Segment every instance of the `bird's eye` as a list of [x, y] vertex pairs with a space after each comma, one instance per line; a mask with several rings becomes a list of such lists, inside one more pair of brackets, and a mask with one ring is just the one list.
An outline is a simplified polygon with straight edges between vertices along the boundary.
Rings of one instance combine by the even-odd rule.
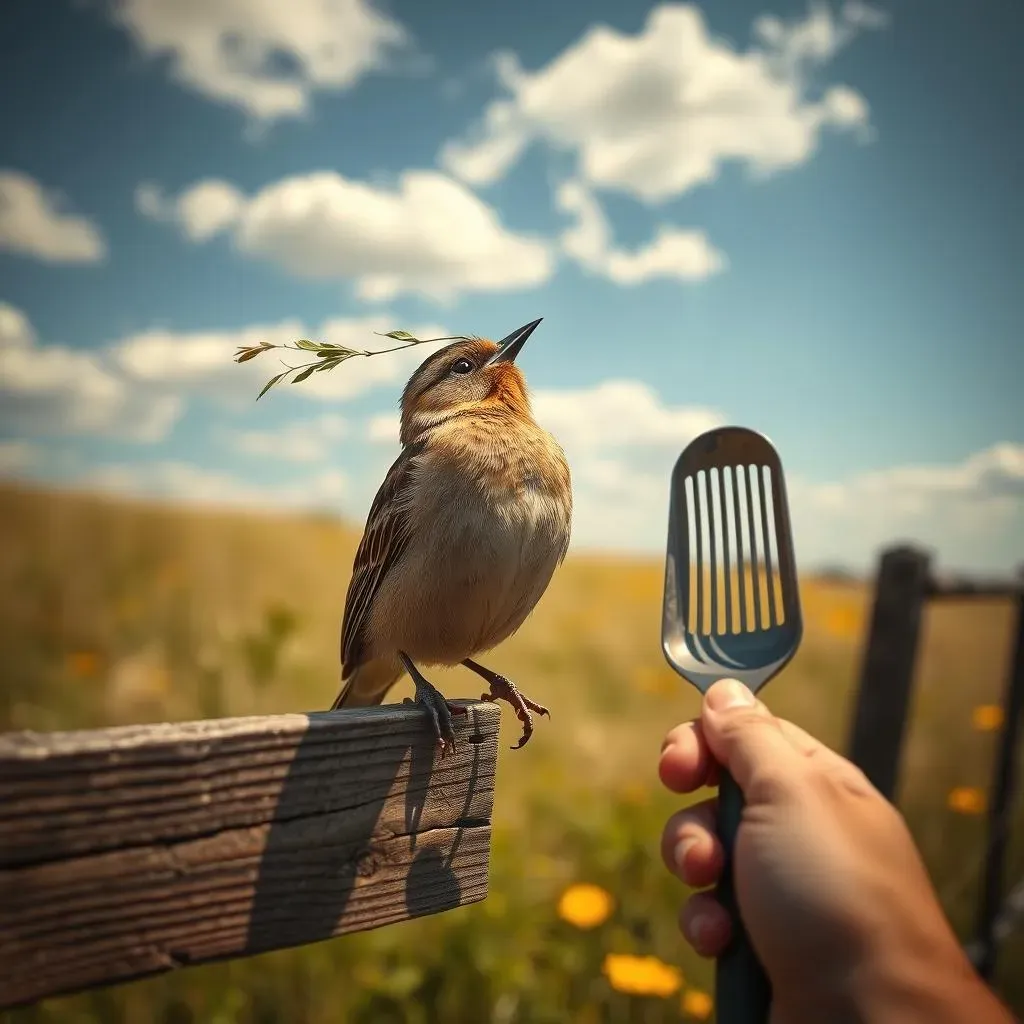
[[465, 374], [471, 372], [474, 368], [473, 362], [465, 358], [460, 358], [451, 366], [451, 372], [458, 374]]

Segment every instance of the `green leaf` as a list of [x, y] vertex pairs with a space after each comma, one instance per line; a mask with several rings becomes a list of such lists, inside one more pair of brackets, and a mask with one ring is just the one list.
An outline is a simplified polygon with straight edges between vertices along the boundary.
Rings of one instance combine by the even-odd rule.
[[295, 341], [295, 347], [308, 351], [317, 351], [322, 347], [320, 343], [315, 342], [305, 339]]
[[287, 370], [271, 378], [263, 388], [257, 397], [257, 401], [261, 398], [290, 371]]
[[340, 364], [344, 360], [340, 359], [332, 359], [321, 364], [315, 367], [315, 372], [321, 372], [332, 369]]
[[258, 347], [256, 348], [246, 349], [240, 350], [240, 354], [237, 355], [235, 361], [239, 363], [242, 363], [251, 359], [260, 354], [265, 349]]
[[408, 332], [403, 330], [397, 330], [383, 334], [383, 336], [394, 340], [414, 342], [418, 342], [420, 340]]
[[356, 356], [363, 355], [367, 355], [366, 351], [349, 349], [341, 346], [335, 345], [328, 350], [324, 350], [317, 352], [317, 358], [330, 358], [347, 359]]
[[301, 371], [292, 381], [293, 384], [300, 383], [306, 379], [319, 368], [317, 364], [311, 364]]

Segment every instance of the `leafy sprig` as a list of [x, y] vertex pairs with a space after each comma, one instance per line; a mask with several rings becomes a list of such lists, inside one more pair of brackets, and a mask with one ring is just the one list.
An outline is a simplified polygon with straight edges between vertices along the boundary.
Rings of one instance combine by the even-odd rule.
[[315, 354], [315, 359], [294, 367], [282, 362], [286, 369], [269, 380], [257, 396], [257, 401], [290, 374], [295, 374], [290, 383], [300, 383], [316, 372], [327, 371], [354, 357], [369, 357], [406, 349], [416, 345], [434, 342], [464, 340], [461, 336], [421, 339], [402, 329], [385, 333], [373, 332], [401, 343], [389, 348], [374, 350], [355, 349], [328, 342], [319, 342], [303, 339], [287, 344], [277, 344], [263, 341], [253, 346], [240, 346], [236, 351], [234, 361], [242, 363], [273, 349], [283, 349]]

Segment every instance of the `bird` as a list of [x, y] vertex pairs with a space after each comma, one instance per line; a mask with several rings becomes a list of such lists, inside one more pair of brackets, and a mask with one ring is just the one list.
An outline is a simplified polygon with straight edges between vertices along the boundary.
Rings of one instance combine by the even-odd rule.
[[533, 713], [550, 717], [548, 709], [523, 695], [511, 680], [474, 660], [515, 633], [530, 615], [566, 554], [570, 539], [573, 504], [570, 469], [564, 451], [554, 437], [534, 420], [526, 380], [515, 360], [542, 317], [510, 333], [499, 342], [480, 337], [461, 338], [428, 356], [410, 376], [400, 398], [400, 453], [388, 471], [370, 507], [348, 585], [341, 628], [341, 688], [330, 710], [380, 705], [390, 688], [407, 672], [415, 685], [414, 702], [423, 707], [442, 757], [455, 748], [453, 715], [466, 714], [466, 707], [450, 703], [424, 675], [420, 667], [463, 665], [488, 683], [481, 700], [508, 702], [522, 725], [522, 736], [513, 749], [521, 748], [533, 735]]

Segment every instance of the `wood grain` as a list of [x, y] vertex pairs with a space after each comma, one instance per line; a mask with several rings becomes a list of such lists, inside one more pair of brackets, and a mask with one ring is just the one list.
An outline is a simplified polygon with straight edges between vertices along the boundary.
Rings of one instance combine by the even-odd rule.
[[499, 711], [490, 703], [456, 702], [469, 708], [468, 716], [456, 716], [456, 752], [438, 761], [420, 710], [407, 704], [327, 713], [231, 719], [53, 734], [11, 733], [0, 737], [0, 1008], [192, 964], [307, 943], [474, 903], [486, 897]]

